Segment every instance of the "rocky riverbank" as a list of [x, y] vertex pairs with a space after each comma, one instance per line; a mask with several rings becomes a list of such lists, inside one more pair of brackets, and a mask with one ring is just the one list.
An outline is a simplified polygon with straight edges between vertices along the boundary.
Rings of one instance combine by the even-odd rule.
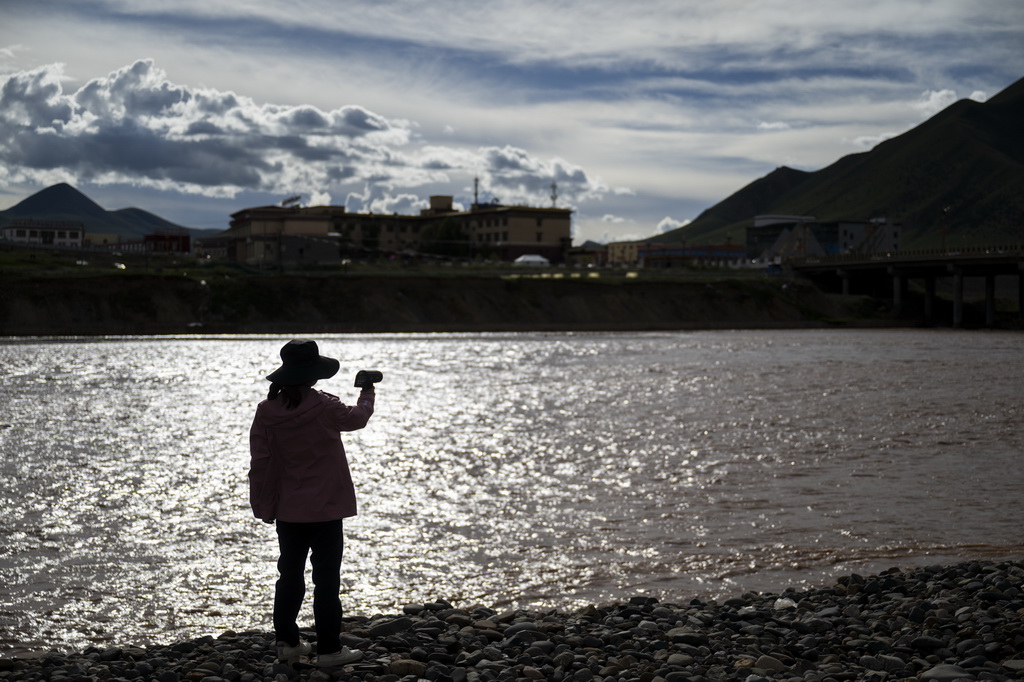
[[710, 680], [840, 682], [844, 680], [1024, 680], [1024, 561], [996, 563], [976, 562], [906, 571], [895, 569], [867, 577], [850, 574], [819, 590], [742, 594], [719, 603], [694, 600], [673, 604], [637, 596], [625, 603], [587, 608], [574, 613], [499, 611], [484, 607], [456, 608], [444, 601], [407, 606], [402, 614], [346, 619], [345, 643], [364, 652], [362, 660], [338, 669], [323, 671], [302, 662], [295, 669], [275, 661], [272, 634], [260, 631], [232, 632], [151, 648], [117, 647], [70, 654], [49, 653], [30, 659], [0, 659], [0, 680], [141, 680], [209, 682], [254, 682], [258, 680], [373, 680], [377, 682], [547, 680], [555, 682], [699, 682]]
[[0, 301], [0, 336], [218, 333], [335, 333], [533, 331], [588, 331], [873, 326], [893, 323], [872, 299], [823, 294], [808, 283], [769, 278], [728, 278], [688, 281], [647, 278], [538, 278], [534, 277], [393, 275], [283, 276], [246, 274], [205, 278], [117, 273], [84, 277], [11, 277], [0, 280], [4, 294]]

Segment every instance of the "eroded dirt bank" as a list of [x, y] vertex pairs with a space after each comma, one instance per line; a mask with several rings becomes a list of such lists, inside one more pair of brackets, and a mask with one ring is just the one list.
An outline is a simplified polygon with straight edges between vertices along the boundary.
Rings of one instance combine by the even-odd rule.
[[824, 295], [809, 285], [772, 280], [720, 280], [713, 283], [645, 280], [610, 281], [575, 279], [405, 276], [383, 277], [243, 276], [203, 282], [186, 277], [116, 274], [81, 278], [23, 278], [2, 280], [3, 294], [0, 304], [0, 334], [7, 336], [200, 333], [315, 333], [450, 331], [627, 330], [812, 327], [833, 325], [872, 326], [884, 323], [870, 300]]

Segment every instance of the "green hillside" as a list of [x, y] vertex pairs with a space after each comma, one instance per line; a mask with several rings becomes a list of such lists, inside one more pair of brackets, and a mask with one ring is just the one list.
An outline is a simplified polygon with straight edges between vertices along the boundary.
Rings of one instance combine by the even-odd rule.
[[650, 241], [699, 243], [741, 242], [757, 214], [812, 215], [823, 221], [862, 220], [883, 216], [903, 224], [905, 248], [927, 248], [944, 243], [952, 245], [1021, 243], [1024, 239], [1024, 125], [1024, 78], [984, 104], [963, 99], [908, 132], [884, 142], [868, 152], [847, 156], [816, 172], [803, 172], [781, 167], [707, 210], [690, 224], [656, 237]]

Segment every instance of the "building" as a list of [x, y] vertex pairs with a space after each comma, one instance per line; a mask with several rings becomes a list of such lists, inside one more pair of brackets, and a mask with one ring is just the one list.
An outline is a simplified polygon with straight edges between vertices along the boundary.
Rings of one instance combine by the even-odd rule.
[[645, 268], [706, 267], [726, 267], [735, 266], [746, 261], [746, 248], [739, 245], [691, 245], [656, 242], [646, 242], [641, 244], [638, 253], [638, 264]]
[[652, 268], [727, 266], [745, 260], [745, 248], [741, 246], [727, 245], [688, 245], [684, 244], [642, 241], [608, 243], [607, 264], [612, 265]]
[[114, 246], [120, 243], [120, 236], [115, 233], [107, 233], [87, 232], [84, 237], [83, 245], [90, 248], [105, 248], [110, 246]]
[[855, 253], [866, 254], [899, 252], [903, 228], [899, 224], [891, 223], [885, 218], [875, 218], [868, 221], [842, 221], [822, 222], [811, 216], [760, 215], [754, 217], [754, 226], [746, 231], [746, 254], [748, 258], [765, 262], [780, 262], [789, 258], [797, 258]]
[[578, 268], [589, 268], [602, 267], [606, 265], [608, 260], [608, 246], [594, 241], [588, 240], [582, 244], [570, 249], [567, 256], [567, 263], [572, 266]]
[[610, 242], [606, 245], [607, 249], [607, 264], [611, 266], [621, 265], [630, 266], [635, 266], [639, 264], [639, 252], [642, 242], [634, 241], [627, 241], [625, 242]]
[[346, 258], [356, 258], [375, 253], [406, 256], [425, 252], [450, 257], [476, 257], [509, 261], [525, 254], [541, 255], [554, 263], [563, 263], [571, 243], [570, 228], [571, 210], [474, 203], [469, 211], [456, 211], [451, 196], [431, 196], [428, 208], [415, 215], [350, 213], [342, 206], [268, 206], [245, 209], [232, 215], [229, 230], [214, 237], [200, 240], [199, 254], [253, 265], [282, 266], [335, 264]]
[[74, 221], [43, 220], [16, 218], [9, 225], [4, 227], [2, 232], [4, 241], [52, 246], [74, 247], [78, 248], [82, 247], [85, 229], [83, 223]]
[[144, 235], [141, 240], [121, 242], [114, 245], [119, 251], [138, 253], [181, 254], [189, 254], [191, 250], [191, 234], [184, 228], [159, 228], [152, 234]]

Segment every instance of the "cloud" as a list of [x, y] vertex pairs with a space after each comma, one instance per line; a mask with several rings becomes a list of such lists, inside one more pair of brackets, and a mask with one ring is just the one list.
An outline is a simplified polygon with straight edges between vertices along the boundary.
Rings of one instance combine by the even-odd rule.
[[678, 228], [688, 224], [692, 221], [688, 219], [680, 221], [667, 216], [658, 223], [656, 232], [658, 234], [662, 234]]
[[926, 118], [932, 116], [957, 101], [956, 92], [950, 89], [945, 89], [941, 90], [930, 90], [923, 93], [918, 101], [914, 102], [911, 106], [923, 114]]
[[510, 146], [483, 148], [479, 150], [483, 162], [480, 171], [481, 187], [505, 203], [520, 203], [533, 204], [550, 202], [552, 193], [562, 198], [562, 205], [600, 197], [609, 190], [599, 179], [592, 178], [581, 168], [560, 159], [546, 161], [532, 156], [523, 149]]
[[310, 194], [309, 203], [310, 206], [327, 206], [332, 205], [332, 196], [328, 193], [315, 191]]
[[357, 104], [326, 110], [309, 104], [287, 105], [259, 102], [234, 92], [177, 85], [152, 60], [144, 59], [87, 82], [73, 92], [64, 92], [64, 66], [54, 64], [0, 78], [0, 154], [6, 162], [0, 177], [11, 183], [49, 183], [60, 172], [62, 180], [103, 184], [120, 183], [215, 197], [228, 197], [247, 191], [329, 197], [332, 192], [366, 201], [356, 209], [387, 211], [418, 208], [419, 198], [407, 192], [411, 188], [450, 182], [453, 176], [479, 177], [484, 188], [508, 201], [547, 205], [551, 200], [551, 182], [557, 182], [558, 194], [569, 203], [600, 196], [608, 189], [581, 168], [561, 159], [540, 159], [518, 146], [466, 148], [423, 145], [416, 133], [417, 124], [403, 118], [388, 118]]
[[390, 214], [394, 213], [409, 214], [417, 213], [420, 209], [429, 208], [429, 201], [411, 193], [401, 193], [395, 194], [384, 186], [367, 183], [361, 192], [351, 192], [347, 195], [345, 204], [347, 208], [362, 212], [370, 212], [378, 214]]
[[[941, 48], [955, 58], [959, 52], [979, 49], [978, 36], [1021, 23], [1016, 0], [988, 2], [982, 13], [974, 5], [953, 0], [922, 0], [801, 3], [796, 11], [791, 0], [767, 0], [752, 4], [696, 2], [679, 0], [645, 0], [642, 11], [625, 13], [615, 0], [502, 0], [468, 4], [452, 0], [423, 3], [359, 0], [343, 3], [255, 3], [245, 0], [178, 0], [174, 3], [127, 0], [98, 0], [108, 16], [155, 21], [172, 13], [232, 39], [226, 28], [243, 16], [250, 26], [271, 26], [284, 35], [308, 28], [312, 15], [318, 30], [362, 47], [367, 40], [386, 40], [394, 46], [430, 56], [456, 48], [479, 59], [511, 64], [564, 64], [572, 68], [616, 68], [628, 65], [699, 72], [723, 60], [730, 69], [761, 69], [769, 57], [782, 68], [814, 70], [824, 65], [849, 69], [850, 63], [891, 68], [893, 51], [918, 49], [936, 34], [942, 36]], [[481, 33], [481, 27], [492, 26], [500, 16], [502, 30]]]
[[782, 122], [770, 122], [760, 121], [756, 127], [760, 130], [767, 130], [771, 131], [788, 130], [792, 127], [788, 123]]
[[866, 150], [872, 149], [880, 143], [897, 136], [897, 133], [883, 133], [876, 135], [861, 136], [848, 141], [851, 145], [859, 149]]

